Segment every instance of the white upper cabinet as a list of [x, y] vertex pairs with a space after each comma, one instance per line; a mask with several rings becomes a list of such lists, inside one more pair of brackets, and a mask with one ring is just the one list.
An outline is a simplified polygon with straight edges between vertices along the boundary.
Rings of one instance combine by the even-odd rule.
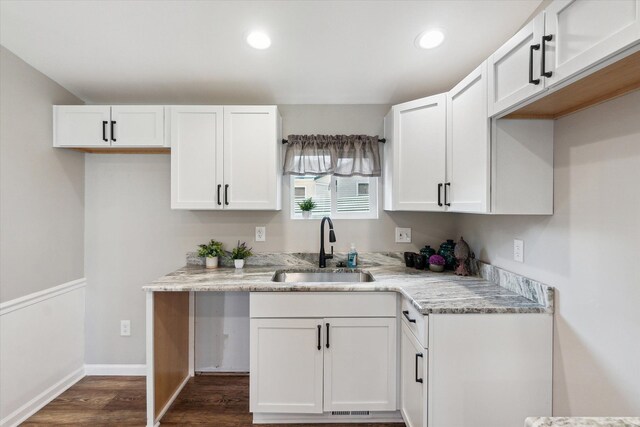
[[109, 106], [75, 106], [54, 106], [53, 113], [54, 134], [53, 143], [54, 147], [109, 147], [111, 144], [110, 131], [110, 123], [111, 119]]
[[491, 56], [488, 60], [489, 100], [489, 115], [493, 116], [543, 91], [545, 87], [544, 80], [540, 77], [541, 54], [541, 39], [544, 33], [544, 14], [541, 13], [525, 26]]
[[133, 148], [138, 147], [165, 147], [164, 118], [164, 106], [104, 106], [82, 105], [80, 106], [54, 106], [54, 147], [92, 148], [107, 147]]
[[386, 143], [384, 149], [385, 160], [384, 177], [384, 209], [404, 211], [444, 211], [443, 192], [445, 179], [446, 153], [446, 94], [440, 94], [393, 106], [385, 120], [385, 133]]
[[281, 166], [281, 139], [279, 122], [280, 120], [276, 106], [224, 106], [224, 176], [225, 208], [243, 210], [271, 210], [280, 209]]
[[634, 44], [640, 40], [640, 0], [612, 0], [602, 1], [580, 0], [554, 0], [545, 11], [545, 35], [548, 40], [537, 39], [537, 43], [544, 43], [543, 49], [546, 53], [545, 70], [551, 74], [547, 79], [547, 85], [554, 85], [576, 74]]
[[489, 120], [487, 114], [487, 65], [485, 61], [447, 94], [447, 179], [444, 190], [445, 196], [445, 204], [448, 211], [484, 213], [489, 212], [490, 182], [490, 143]]
[[223, 113], [223, 107], [217, 106], [180, 106], [170, 107], [171, 129], [171, 208], [176, 209], [221, 209], [223, 201], [222, 187]]
[[164, 128], [164, 106], [134, 106], [126, 105], [124, 106], [111, 106], [111, 113], [110, 134], [112, 146], [133, 147], [162, 147], [165, 141]]
[[215, 210], [220, 209], [247, 210], [281, 210], [281, 166], [280, 118], [276, 106], [176, 106], [169, 107], [171, 132], [171, 173], [172, 189], [171, 204], [173, 209]]

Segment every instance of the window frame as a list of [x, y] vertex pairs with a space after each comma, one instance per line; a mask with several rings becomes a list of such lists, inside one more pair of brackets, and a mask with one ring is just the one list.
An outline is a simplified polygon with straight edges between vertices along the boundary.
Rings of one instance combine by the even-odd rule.
[[[379, 219], [379, 201], [380, 197], [379, 190], [379, 177], [361, 177], [368, 178], [369, 192], [369, 212], [337, 212], [337, 178], [342, 178], [331, 174], [330, 189], [331, 200], [329, 217], [332, 219]], [[290, 209], [290, 219], [304, 219], [302, 214], [295, 214], [295, 179], [300, 177], [295, 175], [290, 175], [289, 185]], [[311, 218], [315, 220], [320, 218]]]

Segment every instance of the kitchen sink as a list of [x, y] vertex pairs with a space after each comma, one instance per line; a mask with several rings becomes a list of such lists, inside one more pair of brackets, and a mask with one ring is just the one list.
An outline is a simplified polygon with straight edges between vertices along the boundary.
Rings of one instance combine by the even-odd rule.
[[370, 273], [357, 270], [351, 271], [315, 271], [317, 270], [307, 271], [302, 270], [298, 271], [286, 270], [277, 270], [273, 276], [272, 281], [277, 282], [353, 282], [373, 282], [374, 278]]

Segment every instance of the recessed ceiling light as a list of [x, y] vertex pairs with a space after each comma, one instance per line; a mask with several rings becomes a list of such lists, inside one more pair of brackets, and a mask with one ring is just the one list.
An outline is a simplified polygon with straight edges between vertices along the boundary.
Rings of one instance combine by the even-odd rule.
[[444, 34], [439, 30], [430, 30], [420, 34], [416, 39], [416, 45], [421, 48], [425, 49], [429, 49], [434, 48], [438, 46], [443, 42], [444, 38]]
[[246, 39], [247, 43], [252, 47], [256, 49], [260, 49], [261, 50], [269, 48], [271, 44], [271, 40], [268, 35], [262, 32], [258, 31], [254, 31], [249, 34]]

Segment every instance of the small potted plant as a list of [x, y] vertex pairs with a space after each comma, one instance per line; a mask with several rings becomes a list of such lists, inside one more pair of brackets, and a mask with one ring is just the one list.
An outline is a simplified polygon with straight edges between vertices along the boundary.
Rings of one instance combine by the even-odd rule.
[[444, 271], [445, 265], [446, 262], [444, 257], [441, 256], [436, 254], [429, 257], [429, 269], [434, 272], [440, 272]]
[[205, 262], [206, 268], [217, 268], [219, 264], [219, 257], [226, 255], [223, 248], [223, 243], [216, 241], [212, 239], [208, 244], [203, 244], [199, 245], [198, 255], [205, 258]]
[[245, 259], [253, 255], [252, 252], [252, 248], [248, 248], [245, 242], [241, 243], [239, 240], [236, 247], [232, 249], [231, 253], [231, 257], [234, 261], [235, 268], [239, 269], [243, 268], [245, 263]]
[[313, 198], [308, 198], [298, 203], [298, 205], [302, 212], [303, 218], [308, 219], [311, 215], [311, 211], [318, 205], [311, 199]]

